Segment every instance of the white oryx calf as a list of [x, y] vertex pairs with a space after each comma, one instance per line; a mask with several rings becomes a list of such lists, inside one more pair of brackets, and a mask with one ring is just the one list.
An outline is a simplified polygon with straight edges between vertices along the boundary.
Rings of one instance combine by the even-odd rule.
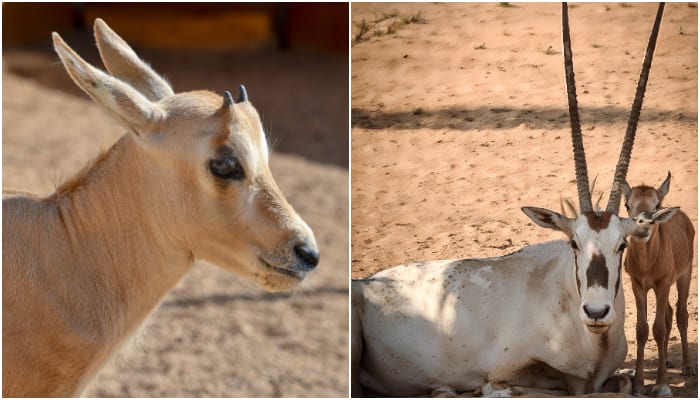
[[[644, 349], [649, 333], [649, 327], [647, 321], [647, 293], [652, 288], [656, 298], [656, 314], [653, 326], [653, 335], [658, 347], [658, 361], [655, 394], [669, 397], [672, 393], [668, 384], [667, 364], [672, 365], [667, 358], [668, 343], [672, 326], [673, 311], [669, 301], [670, 288], [675, 282], [678, 292], [678, 298], [676, 314], [677, 324], [681, 337], [683, 356], [682, 375], [689, 376], [696, 374], [689, 356], [687, 333], [688, 323], [687, 301], [691, 282], [693, 254], [694, 228], [688, 216], [677, 207], [669, 208], [661, 208], [662, 201], [669, 192], [671, 175], [669, 171], [667, 177], [658, 189], [644, 185], [632, 187], [625, 181], [621, 187], [626, 201], [625, 205], [629, 215], [633, 216], [638, 226], [638, 232], [632, 237], [625, 263], [625, 267], [631, 278], [637, 312], [637, 325], [636, 329], [637, 347], [636, 371], [633, 383], [634, 393], [641, 393], [644, 385]], [[666, 222], [661, 225], [654, 222]]]
[[565, 64], [580, 210], [578, 217], [570, 218], [545, 209], [529, 207], [521, 209], [538, 225], [563, 232], [567, 239], [527, 247], [513, 254], [495, 258], [435, 261], [398, 266], [352, 283], [352, 395], [413, 396], [436, 390], [471, 391], [479, 389], [488, 396], [490, 388], [506, 384], [505, 394], [551, 391], [573, 395], [631, 388], [627, 376], [612, 377], [625, 358], [627, 347], [624, 330], [625, 307], [621, 279], [622, 258], [628, 236], [637, 232], [634, 220], [617, 216], [620, 199], [619, 186], [626, 176], [643, 96], [663, 9], [661, 4], [655, 21], [607, 207], [605, 211], [593, 210], [577, 108], [567, 10], [565, 3], [562, 8]]
[[312, 231], [288, 204], [269, 171], [267, 142], [257, 113], [242, 86], [236, 103], [227, 91], [224, 97], [204, 90], [175, 94], [169, 85], [150, 68], [99, 18], [95, 23], [95, 38], [109, 75], [86, 63], [54, 33], [54, 46], [71, 78], [92, 98], [132, 130], [83, 171], [57, 188], [56, 192], [44, 198], [16, 196], [3, 199], [2, 269], [3, 287], [2, 377], [3, 397], [59, 397], [78, 396], [99, 370], [138, 328], [168, 292], [180, 281], [196, 259], [208, 260], [274, 291], [294, 288], [318, 264], [318, 251]]

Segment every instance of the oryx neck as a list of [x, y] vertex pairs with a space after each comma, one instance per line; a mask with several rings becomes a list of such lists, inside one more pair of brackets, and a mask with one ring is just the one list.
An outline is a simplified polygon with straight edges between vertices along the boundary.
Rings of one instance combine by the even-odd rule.
[[[91, 310], [100, 310], [99, 315], [74, 312], [75, 324], [86, 324], [91, 327], [86, 331], [103, 333], [107, 341], [116, 341], [139, 325], [168, 291], [176, 285], [192, 264], [191, 254], [180, 246], [163, 221], [177, 219], [168, 214], [168, 208], [164, 200], [169, 197], [156, 194], [166, 184], [155, 180], [152, 170], [141, 162], [144, 155], [139, 152], [135, 137], [125, 135], [96, 161], [75, 178], [70, 188], [66, 187], [44, 200], [48, 207], [55, 209], [55, 216], [60, 222], [55, 233], [56, 240], [66, 241], [68, 245], [61, 256], [68, 258], [72, 273], [56, 284], [67, 288], [81, 287], [81, 292], [60, 294], [60, 301], [65, 302], [68, 309], [81, 309], [81, 302], [88, 302]], [[108, 283], [99, 285], [92, 282]]]

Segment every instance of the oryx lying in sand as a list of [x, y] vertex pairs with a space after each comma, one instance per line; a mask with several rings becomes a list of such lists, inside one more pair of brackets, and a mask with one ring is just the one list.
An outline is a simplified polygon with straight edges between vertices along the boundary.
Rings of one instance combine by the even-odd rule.
[[628, 377], [610, 377], [625, 359], [627, 347], [624, 331], [624, 302], [620, 269], [627, 236], [637, 231], [634, 220], [617, 216], [621, 194], [619, 188], [625, 178], [663, 8], [659, 9], [652, 33], [606, 210], [594, 211], [592, 204], [577, 108], [566, 4], [563, 11], [564, 52], [580, 213], [575, 219], [545, 209], [526, 207], [522, 210], [538, 225], [563, 232], [568, 239], [530, 246], [510, 255], [494, 258], [436, 261], [403, 265], [385, 270], [365, 279], [352, 281], [352, 396], [373, 395], [412, 396], [436, 390], [472, 391], [479, 389], [486, 392], [495, 385], [506, 385], [506, 394], [554, 390], [573, 395], [630, 388]]
[[241, 86], [237, 102], [227, 91], [223, 97], [205, 90], [175, 94], [169, 85], [150, 68], [99, 18], [95, 23], [95, 38], [109, 75], [85, 62], [54, 32], [54, 47], [70, 76], [92, 98], [132, 130], [83, 171], [57, 188], [56, 192], [44, 198], [20, 196], [3, 198], [3, 377], [3, 395], [10, 397], [78, 396], [109, 358], [134, 334], [166, 294], [181, 280], [196, 259], [208, 260], [274, 291], [294, 288], [319, 263], [318, 251], [312, 231], [289, 205], [273, 179], [268, 164], [269, 151], [258, 114]]
[[671, 176], [670, 172], [658, 189], [644, 185], [632, 187], [624, 181], [622, 188], [625, 199], [625, 205], [629, 215], [633, 216], [639, 228], [637, 233], [633, 235], [625, 262], [625, 269], [630, 274], [637, 311], [637, 350], [636, 371], [633, 383], [634, 392], [641, 394], [644, 384], [644, 349], [649, 333], [649, 327], [647, 321], [647, 293], [652, 288], [656, 298], [656, 314], [653, 326], [653, 335], [658, 347], [658, 361], [655, 394], [661, 396], [668, 396], [672, 395], [668, 382], [667, 367], [667, 351], [672, 323], [673, 310], [669, 302], [670, 288], [675, 282], [678, 292], [676, 317], [681, 339], [683, 355], [682, 375], [689, 376], [697, 374], [689, 357], [687, 333], [688, 323], [687, 301], [691, 282], [695, 230], [689, 217], [677, 207], [669, 208], [661, 208], [662, 202], [669, 191]]

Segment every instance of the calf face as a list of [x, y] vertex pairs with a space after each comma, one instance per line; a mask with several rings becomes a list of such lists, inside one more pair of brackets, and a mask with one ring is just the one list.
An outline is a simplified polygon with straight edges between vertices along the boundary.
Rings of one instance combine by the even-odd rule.
[[162, 228], [196, 258], [204, 259], [252, 279], [269, 290], [285, 290], [297, 285], [319, 263], [318, 251], [312, 231], [287, 202], [273, 178], [269, 168], [269, 149], [258, 113], [250, 102], [245, 88], [241, 85], [237, 102], [228, 91], [223, 96], [207, 91], [175, 93], [169, 84], [136, 55], [133, 50], [100, 19], [95, 22], [95, 34], [101, 56], [110, 74], [103, 72], [84, 61], [54, 32], [54, 46], [69, 74], [82, 89], [135, 134], [129, 140], [136, 143], [143, 173], [156, 178], [150, 190], [154, 194], [148, 210]]

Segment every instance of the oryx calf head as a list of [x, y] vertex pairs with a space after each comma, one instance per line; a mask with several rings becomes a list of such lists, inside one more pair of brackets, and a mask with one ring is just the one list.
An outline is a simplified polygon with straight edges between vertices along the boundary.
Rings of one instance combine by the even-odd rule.
[[629, 163], [637, 125], [661, 18], [662, 7], [657, 15], [645, 58], [636, 94], [616, 170], [608, 204], [605, 211], [593, 210], [577, 104], [568, 17], [568, 9], [565, 2], [562, 6], [563, 37], [566, 84], [568, 97], [580, 214], [574, 218], [569, 218], [553, 211], [540, 208], [526, 207], [522, 210], [538, 225], [563, 232], [568, 237], [573, 261], [575, 283], [580, 300], [578, 316], [591, 332], [598, 334], [606, 332], [618, 316], [615, 310], [615, 301], [620, 291], [621, 268], [623, 252], [626, 247], [626, 237], [634, 233], [638, 227], [632, 218], [622, 218], [617, 215], [620, 202], [620, 187], [624, 181]]
[[635, 222], [636, 228], [631, 237], [635, 242], [647, 243], [653, 235], [659, 223], [663, 223], [671, 219], [679, 209], [679, 207], [672, 207], [666, 208], [662, 207], [662, 201], [669, 191], [670, 187], [671, 174], [669, 171], [667, 177], [657, 189], [644, 185], [640, 185], [632, 188], [625, 180], [621, 187], [625, 200], [625, 207], [629, 215]]
[[207, 91], [175, 93], [168, 83], [139, 58], [124, 40], [99, 19], [95, 23], [95, 36], [101, 57], [109, 73], [105, 73], [84, 61], [54, 32], [54, 46], [69, 74], [77, 84], [99, 104], [133, 131], [124, 139], [137, 152], [140, 170], [150, 181], [147, 218], [156, 220], [161, 230], [196, 258], [206, 260], [250, 278], [269, 290], [284, 290], [295, 286], [318, 264], [319, 254], [312, 231], [287, 202], [274, 180], [268, 165], [269, 150], [258, 113], [249, 100], [245, 88], [241, 85], [236, 101], [228, 91], [223, 96]]

